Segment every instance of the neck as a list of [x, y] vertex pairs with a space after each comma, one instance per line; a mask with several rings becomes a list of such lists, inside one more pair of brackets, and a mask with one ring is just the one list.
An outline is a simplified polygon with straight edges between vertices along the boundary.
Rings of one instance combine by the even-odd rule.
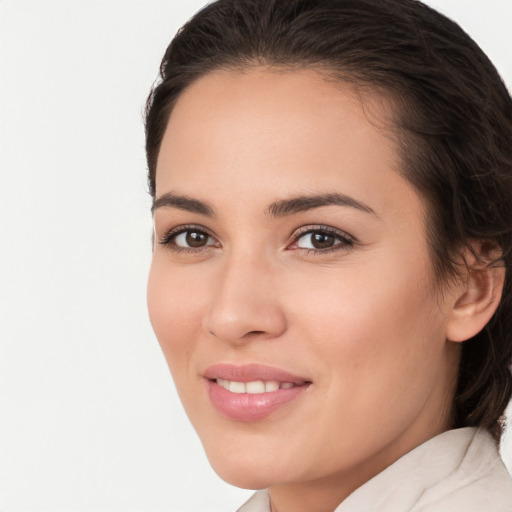
[[316, 512], [333, 512], [338, 505], [350, 494], [358, 487], [354, 482], [352, 485], [345, 479], [341, 477], [332, 486], [333, 482], [311, 482], [300, 484], [281, 485], [270, 488], [271, 512], [310, 512], [313, 510]]
[[312, 512], [332, 512], [355, 490], [394, 462], [386, 450], [378, 459], [374, 456], [369, 460], [357, 466], [324, 478], [306, 482], [297, 482], [272, 486], [269, 490], [272, 512]]

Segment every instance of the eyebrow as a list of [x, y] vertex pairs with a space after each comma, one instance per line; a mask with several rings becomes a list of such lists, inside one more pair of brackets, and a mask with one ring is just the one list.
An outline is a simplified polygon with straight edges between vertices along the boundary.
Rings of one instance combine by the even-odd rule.
[[[364, 203], [344, 194], [338, 193], [327, 193], [318, 195], [304, 196], [300, 196], [293, 198], [275, 201], [267, 208], [267, 213], [274, 217], [282, 217], [321, 207], [334, 205], [338, 206], [351, 207], [366, 213], [377, 215], [373, 209]], [[171, 207], [194, 213], [196, 213], [210, 217], [215, 217], [215, 210], [206, 202], [185, 196], [178, 195], [172, 192], [167, 192], [154, 201], [151, 211], [153, 213], [156, 209], [164, 207]]]
[[178, 195], [170, 192], [164, 194], [154, 201], [151, 210], [152, 214], [157, 208], [168, 207], [172, 207], [193, 213], [201, 214], [210, 217], [214, 217], [215, 213], [212, 207], [208, 203], [185, 196]]
[[328, 193], [319, 195], [305, 196], [301, 196], [289, 199], [276, 201], [269, 206], [268, 213], [274, 217], [281, 217], [321, 207], [334, 205], [338, 206], [351, 207], [366, 213], [377, 215], [373, 209], [364, 203], [344, 194], [338, 193]]

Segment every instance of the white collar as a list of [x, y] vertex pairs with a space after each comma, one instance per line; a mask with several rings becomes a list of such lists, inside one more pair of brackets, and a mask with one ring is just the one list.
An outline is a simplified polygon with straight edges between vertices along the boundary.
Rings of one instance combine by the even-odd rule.
[[[495, 442], [485, 430], [469, 427], [445, 432], [427, 441], [402, 457], [390, 466], [357, 489], [340, 504], [334, 512], [421, 512], [425, 511], [474, 512], [512, 512], [512, 481], [500, 457]], [[267, 490], [262, 490], [255, 493], [237, 512], [270, 512], [270, 500]]]

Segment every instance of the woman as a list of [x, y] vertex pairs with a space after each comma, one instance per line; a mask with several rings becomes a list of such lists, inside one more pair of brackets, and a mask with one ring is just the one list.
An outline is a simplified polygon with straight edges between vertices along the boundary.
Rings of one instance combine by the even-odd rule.
[[512, 100], [493, 66], [472, 40], [454, 23], [415, 0], [218, 0], [200, 11], [174, 38], [162, 60], [161, 80], [148, 98], [146, 134], [150, 190], [154, 200], [155, 245], [148, 289], [149, 314], [186, 410], [217, 473], [232, 485], [259, 490], [240, 510], [246, 512], [462, 510], [512, 511], [512, 483], [497, 453], [504, 411], [511, 394], [511, 350]]

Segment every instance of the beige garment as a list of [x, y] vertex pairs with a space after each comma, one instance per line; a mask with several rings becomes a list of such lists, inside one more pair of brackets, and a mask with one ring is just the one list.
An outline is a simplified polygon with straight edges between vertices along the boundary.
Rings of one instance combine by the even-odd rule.
[[[339, 505], [334, 512], [512, 512], [512, 480], [503, 463], [493, 440], [486, 431], [474, 428], [463, 428], [446, 432], [422, 444], [404, 456], [356, 490]], [[270, 512], [270, 504], [268, 492], [264, 490], [256, 492], [237, 512]]]

